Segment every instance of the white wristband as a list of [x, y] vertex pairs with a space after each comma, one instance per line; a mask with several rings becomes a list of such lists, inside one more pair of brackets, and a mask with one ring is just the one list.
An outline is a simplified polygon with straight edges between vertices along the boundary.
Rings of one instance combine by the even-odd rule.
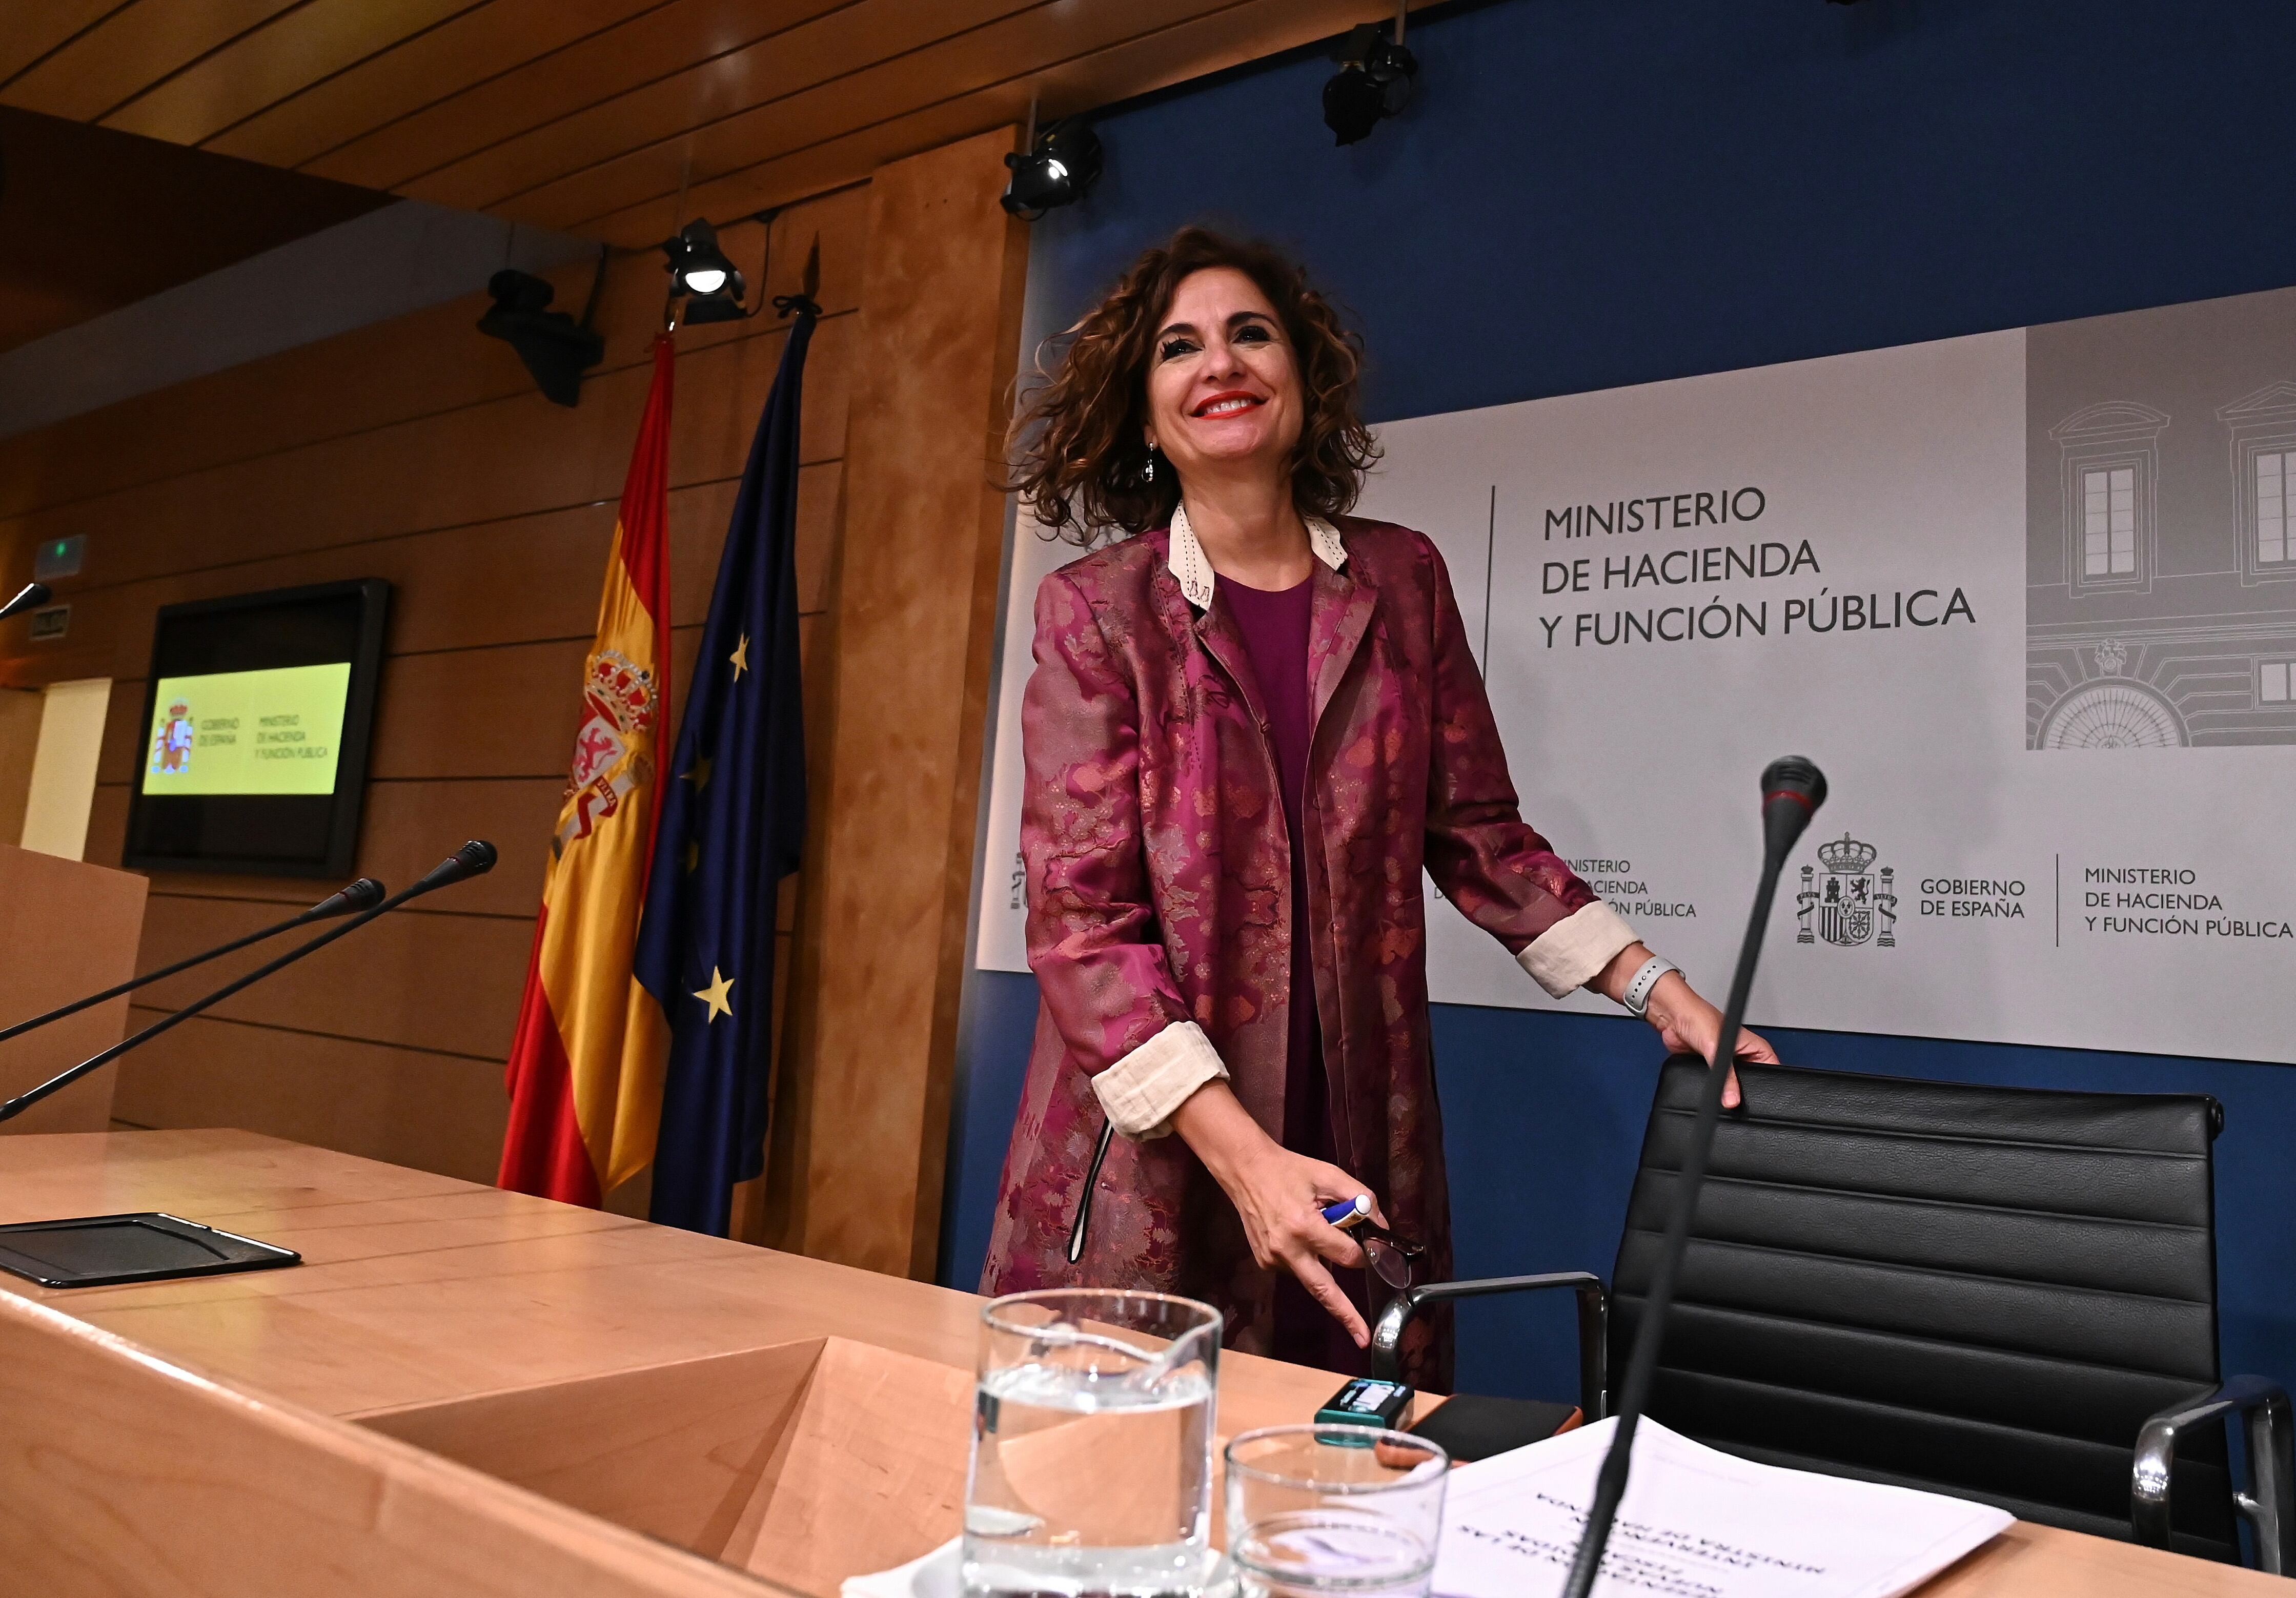
[[1636, 973], [1620, 996], [1620, 1003], [1634, 1017], [1642, 1018], [1645, 1015], [1650, 994], [1666, 973], [1678, 971], [1680, 968], [1660, 956], [1652, 955]]

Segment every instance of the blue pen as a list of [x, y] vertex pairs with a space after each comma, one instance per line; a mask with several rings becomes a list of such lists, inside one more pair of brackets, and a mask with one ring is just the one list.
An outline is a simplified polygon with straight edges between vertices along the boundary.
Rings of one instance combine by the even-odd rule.
[[1374, 1203], [1368, 1194], [1360, 1194], [1353, 1199], [1335, 1203], [1321, 1210], [1322, 1218], [1335, 1228], [1348, 1230], [1370, 1219]]

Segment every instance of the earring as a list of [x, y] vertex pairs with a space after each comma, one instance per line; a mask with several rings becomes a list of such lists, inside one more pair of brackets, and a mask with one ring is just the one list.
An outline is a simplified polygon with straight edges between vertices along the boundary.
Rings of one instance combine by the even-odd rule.
[[1144, 471], [1144, 481], [1152, 482], [1154, 475], [1155, 456], [1152, 447], [1151, 452], [1148, 455]]

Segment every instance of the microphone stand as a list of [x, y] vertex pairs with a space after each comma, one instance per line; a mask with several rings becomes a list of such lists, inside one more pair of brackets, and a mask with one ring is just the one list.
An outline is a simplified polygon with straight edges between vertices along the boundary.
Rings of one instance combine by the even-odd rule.
[[0, 1104], [0, 1123], [11, 1119], [80, 1078], [293, 963], [340, 939], [354, 930], [413, 898], [491, 869], [497, 855], [492, 843], [473, 840], [414, 884], [338, 926], [276, 958], [35, 1087]]
[[1648, 1397], [1695, 1209], [1718, 1126], [1723, 1090], [1730, 1070], [1778, 881], [1790, 850], [1826, 795], [1825, 780], [1812, 763], [1795, 756], [1774, 762], [1762, 774], [1765, 859], [1750, 922], [1729, 991], [1722, 1028], [1702, 1092], [1696, 1119], [1677, 1182], [1677, 1193], [1622, 1384], [1613, 1437], [1597, 1476], [1595, 1493], [1565, 1587], [1563, 1598], [1589, 1598], [1628, 1481], [1634, 1437]]
[[294, 916], [211, 949], [186, 958], [0, 1030], [1, 1043], [189, 969], [308, 923], [370, 908], [383, 900], [388, 891], [382, 883], [373, 878], [360, 878], [333, 895]]

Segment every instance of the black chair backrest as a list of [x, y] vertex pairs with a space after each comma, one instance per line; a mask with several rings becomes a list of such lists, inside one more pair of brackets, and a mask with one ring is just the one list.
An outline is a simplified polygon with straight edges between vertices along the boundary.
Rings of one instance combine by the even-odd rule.
[[[2038, 1522], [2128, 1538], [2134, 1441], [2147, 1415], [2218, 1382], [2210, 1143], [2222, 1114], [2209, 1097], [2043, 1091], [1742, 1066], [1744, 1108], [1723, 1116], [1647, 1413], [1697, 1440], [1759, 1461], [1980, 1498]], [[1614, 1275], [1611, 1369], [1624, 1370], [1669, 1217], [1705, 1069], [1700, 1061], [1669, 1061], [1653, 1104]], [[2236, 1560], [2237, 1542], [2222, 1431], [2180, 1442], [2172, 1490], [2178, 1551]]]

